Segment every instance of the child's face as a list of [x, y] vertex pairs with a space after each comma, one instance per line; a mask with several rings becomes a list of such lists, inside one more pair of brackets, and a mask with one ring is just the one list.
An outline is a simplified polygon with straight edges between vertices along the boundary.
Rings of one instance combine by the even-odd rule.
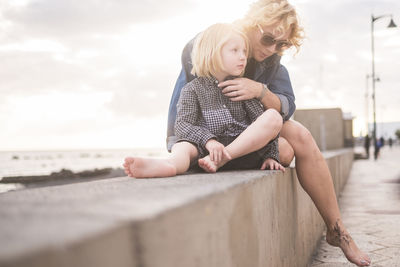
[[238, 34], [233, 34], [228, 40], [222, 48], [221, 53], [222, 62], [224, 70], [226, 76], [237, 76], [241, 75], [245, 68], [247, 61], [247, 57], [246, 44], [242, 37]]

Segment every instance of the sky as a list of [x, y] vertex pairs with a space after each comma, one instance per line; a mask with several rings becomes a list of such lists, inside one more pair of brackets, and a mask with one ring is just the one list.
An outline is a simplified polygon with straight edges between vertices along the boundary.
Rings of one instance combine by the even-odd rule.
[[[148, 147], [165, 147], [167, 112], [175, 81], [180, 71], [180, 56], [184, 45], [200, 31], [217, 22], [231, 22], [243, 16], [252, 0], [172, 0], [168, 1], [154, 0], [16, 0], [10, 1], [0, 0], [0, 151], [22, 150], [101, 149]], [[290, 51], [281, 60], [289, 71], [296, 98], [297, 108], [325, 108], [338, 107], [354, 116], [354, 134], [364, 133], [366, 126], [366, 92], [369, 88], [369, 121], [372, 121], [371, 82], [366, 76], [371, 73], [371, 14], [378, 15], [392, 14], [395, 22], [400, 26], [400, 0], [341, 0], [331, 1], [309, 0], [292, 0], [307, 35], [299, 54]], [[385, 17], [375, 22], [375, 51], [376, 73], [380, 80], [376, 85], [376, 109], [378, 122], [400, 121], [400, 28], [386, 29], [391, 17]]]

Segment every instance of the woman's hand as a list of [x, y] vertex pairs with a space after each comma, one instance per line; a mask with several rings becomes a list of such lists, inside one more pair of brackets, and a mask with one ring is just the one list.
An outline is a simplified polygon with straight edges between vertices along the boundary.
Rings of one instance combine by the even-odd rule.
[[209, 152], [210, 159], [217, 164], [221, 162], [222, 159], [226, 159], [230, 160], [231, 158], [224, 145], [214, 139], [209, 139], [211, 140], [208, 140], [205, 146], [206, 148]]
[[228, 97], [233, 101], [239, 101], [246, 100], [259, 97], [263, 89], [263, 85], [260, 83], [247, 78], [236, 78], [236, 79], [224, 81], [218, 84], [218, 87], [223, 88], [222, 93]]

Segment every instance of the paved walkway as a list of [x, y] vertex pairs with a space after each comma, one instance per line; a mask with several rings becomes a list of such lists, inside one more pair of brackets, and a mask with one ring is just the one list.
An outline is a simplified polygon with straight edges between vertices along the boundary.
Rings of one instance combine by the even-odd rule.
[[[344, 189], [339, 199], [340, 208], [342, 213], [342, 218], [351, 235], [361, 249], [367, 252], [373, 263], [369, 266], [380, 267], [387, 267], [400, 266], [400, 147], [384, 147], [378, 160], [359, 160], [355, 161], [347, 184]], [[319, 245], [309, 266], [316, 267], [331, 267], [356, 266], [349, 263], [338, 248], [332, 247], [327, 244], [324, 236]]]

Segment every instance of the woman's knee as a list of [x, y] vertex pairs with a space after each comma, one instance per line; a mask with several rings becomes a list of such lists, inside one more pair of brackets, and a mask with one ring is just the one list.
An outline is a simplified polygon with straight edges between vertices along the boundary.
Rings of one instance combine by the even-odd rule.
[[312, 135], [310, 131], [306, 128], [305, 127], [301, 127], [298, 132], [297, 134], [298, 136], [297, 140], [302, 144], [310, 144], [314, 140]]
[[287, 140], [292, 147], [294, 146], [303, 145], [309, 145], [315, 142], [313, 137], [309, 130], [301, 124], [295, 121], [288, 121], [286, 122], [285, 122], [282, 128], [281, 135], [283, 137]]
[[278, 140], [279, 152], [279, 156], [280, 162], [283, 166], [288, 167], [292, 161], [294, 157], [294, 151], [292, 147], [288, 142], [287, 140], [281, 137], [280, 136]]

